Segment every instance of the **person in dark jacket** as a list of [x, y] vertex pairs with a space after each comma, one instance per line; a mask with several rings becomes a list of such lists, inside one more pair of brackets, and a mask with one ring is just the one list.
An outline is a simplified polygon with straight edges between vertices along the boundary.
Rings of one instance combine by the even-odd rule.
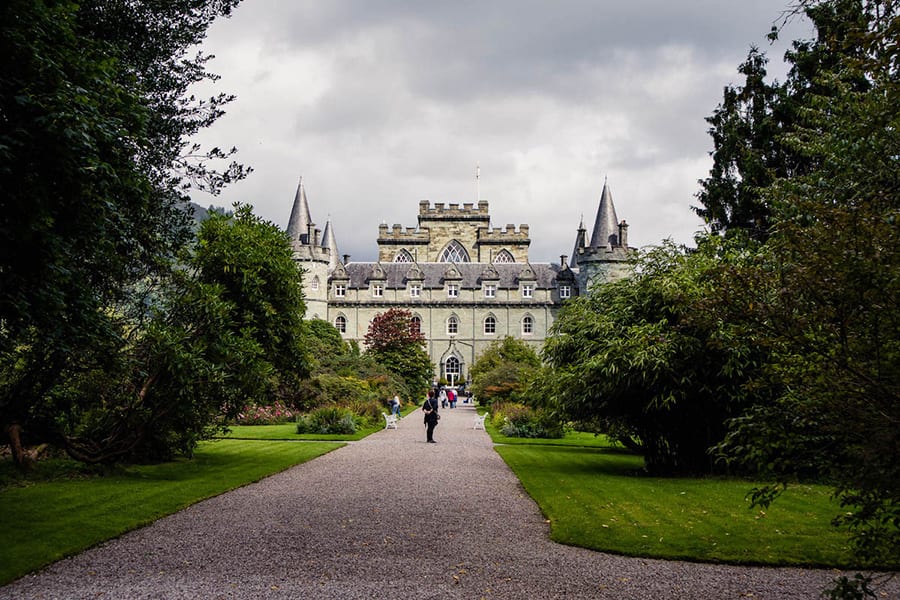
[[426, 426], [427, 442], [430, 443], [435, 443], [433, 436], [434, 429], [438, 422], [439, 417], [438, 410], [438, 402], [432, 391], [429, 391], [428, 396], [423, 405], [424, 417], [424, 422]]

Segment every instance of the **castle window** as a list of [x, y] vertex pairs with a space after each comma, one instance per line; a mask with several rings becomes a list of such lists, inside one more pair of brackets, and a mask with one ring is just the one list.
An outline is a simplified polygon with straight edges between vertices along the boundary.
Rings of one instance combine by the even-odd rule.
[[419, 284], [411, 284], [409, 288], [410, 296], [410, 297], [415, 298], [416, 298], [420, 297], [421, 287]]
[[532, 298], [533, 294], [534, 286], [531, 284], [523, 284], [521, 292], [523, 298]]
[[335, 284], [334, 287], [334, 295], [337, 297], [344, 297], [346, 294], [346, 286], [343, 284]]
[[443, 263], [466, 263], [470, 262], [469, 255], [463, 246], [457, 240], [452, 240], [444, 249], [438, 258], [438, 262]]
[[454, 335], [458, 334], [459, 326], [459, 319], [455, 316], [451, 316], [447, 321], [447, 334]]
[[421, 333], [421, 317], [413, 315], [410, 320], [410, 331], [413, 333]]
[[488, 335], [492, 335], [496, 333], [496, 318], [493, 316], [487, 316], [484, 321], [484, 334]]
[[483, 294], [485, 298], [494, 298], [496, 294], [496, 286], [493, 284], [485, 284], [483, 288]]
[[444, 374], [450, 385], [456, 385], [460, 379], [461, 373], [461, 364], [459, 359], [454, 356], [449, 356], [444, 363]]
[[347, 325], [347, 319], [342, 315], [340, 315], [335, 318], [334, 323], [335, 328], [342, 334], [346, 333]]
[[568, 285], [559, 285], [559, 297], [562, 299], [566, 299], [571, 297], [571, 287]]
[[533, 317], [526, 315], [522, 320], [522, 335], [532, 335], [534, 332], [534, 324]]
[[384, 289], [383, 284], [379, 283], [374, 283], [372, 289], [373, 297], [383, 297], [383, 293]]
[[407, 250], [403, 249], [396, 254], [393, 262], [398, 263], [410, 263], [414, 262], [411, 254]]
[[515, 260], [513, 256], [509, 251], [504, 249], [499, 252], [494, 258], [493, 263], [515, 263]]
[[319, 289], [320, 281], [318, 276], [314, 276], [310, 284], [311, 290], [316, 291]]
[[447, 293], [449, 298], [457, 298], [459, 295], [459, 286], [456, 284], [447, 284]]

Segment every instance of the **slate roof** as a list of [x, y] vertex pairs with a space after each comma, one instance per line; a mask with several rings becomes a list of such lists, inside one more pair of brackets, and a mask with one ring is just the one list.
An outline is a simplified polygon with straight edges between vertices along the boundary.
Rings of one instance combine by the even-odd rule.
[[[484, 272], [491, 267], [496, 271], [497, 278], [489, 277], [487, 279], [495, 282], [499, 289], [518, 289], [520, 281], [533, 281], [537, 289], [551, 289], [556, 287], [556, 278], [562, 268], [559, 264], [540, 263], [386, 263], [347, 263], [344, 268], [349, 278], [348, 288], [364, 289], [368, 288], [370, 279], [384, 279], [386, 289], [406, 289], [409, 271], [417, 266], [423, 276], [422, 285], [424, 289], [442, 289], [445, 285], [445, 275], [450, 275], [446, 280], [459, 284], [461, 289], [481, 289]], [[523, 271], [530, 268], [533, 273], [533, 277], [526, 272], [523, 277]], [[451, 268], [455, 269], [458, 273], [447, 273]], [[570, 279], [564, 275], [562, 279], [567, 281]]]

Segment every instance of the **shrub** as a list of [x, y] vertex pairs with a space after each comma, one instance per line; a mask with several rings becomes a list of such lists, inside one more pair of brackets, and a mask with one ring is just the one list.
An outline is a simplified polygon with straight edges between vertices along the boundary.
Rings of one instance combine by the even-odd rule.
[[296, 413], [291, 409], [277, 401], [270, 405], [260, 405], [252, 404], [245, 407], [237, 416], [235, 423], [239, 425], [270, 425], [287, 423], [295, 419]]
[[495, 403], [493, 407], [492, 423], [500, 430], [501, 434], [510, 437], [535, 438], [563, 438], [565, 431], [563, 424], [548, 411], [532, 408], [524, 405], [511, 403], [500, 404]]
[[305, 415], [300, 415], [297, 419], [297, 433], [302, 434], [307, 433], [330, 434], [352, 434], [357, 431], [358, 423], [358, 417], [349, 409], [337, 406], [330, 406], [317, 409]]

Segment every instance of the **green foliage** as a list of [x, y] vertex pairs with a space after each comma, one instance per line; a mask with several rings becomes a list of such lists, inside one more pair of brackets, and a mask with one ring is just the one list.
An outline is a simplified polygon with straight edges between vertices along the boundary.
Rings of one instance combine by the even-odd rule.
[[710, 472], [716, 467], [707, 450], [724, 438], [726, 420], [738, 416], [753, 397], [742, 385], [755, 373], [758, 356], [750, 335], [738, 335], [722, 323], [698, 316], [697, 312], [710, 291], [710, 275], [718, 266], [717, 248], [712, 243], [698, 252], [686, 253], [670, 244], [643, 252], [632, 277], [593, 288], [591, 293], [566, 303], [553, 328], [553, 335], [545, 342], [544, 356], [550, 367], [544, 379], [543, 390], [570, 421], [595, 424], [628, 445], [642, 449], [648, 470], [655, 473]]
[[[191, 136], [220, 117], [229, 96], [197, 101], [187, 94], [189, 85], [216, 77], [204, 69], [205, 56], [187, 56], [217, 16], [227, 15], [238, 0], [175, 0], [164, 7], [105, 0], [86, 0], [82, 2], [11, 0], [0, 5], [0, 53], [9, 64], [0, 78], [0, 273], [0, 423], [13, 439], [23, 432], [25, 441], [47, 441], [66, 446], [85, 458], [108, 454], [84, 441], [106, 428], [136, 428], [146, 414], [139, 410], [112, 418], [118, 398], [143, 396], [143, 384], [128, 373], [143, 361], [140, 348], [153, 348], [174, 359], [173, 338], [147, 324], [158, 287], [191, 234], [183, 208], [188, 187], [213, 190], [248, 173], [234, 162], [219, 173], [212, 165], [229, 154], [215, 149], [205, 153], [188, 145]], [[131, 451], [118, 440], [145, 436], [145, 431], [115, 436], [116, 453]], [[157, 377], [150, 368], [144, 370], [145, 382]], [[12, 443], [17, 457], [22, 458], [18, 442]]]
[[767, 387], [775, 393], [732, 422], [730, 433], [718, 449], [728, 461], [751, 466], [778, 484], [757, 491], [759, 501], [771, 501], [772, 492], [797, 477], [816, 476], [832, 483], [843, 510], [834, 522], [852, 532], [859, 560], [873, 565], [900, 554], [900, 399], [897, 391], [900, 387], [900, 247], [897, 243], [900, 139], [898, 135], [897, 32], [898, 22], [895, 3], [838, 1], [803, 3], [816, 29], [816, 39], [796, 42], [788, 58], [793, 66], [784, 90], [795, 117], [779, 140], [806, 168], [777, 178], [759, 193], [771, 209], [772, 234], [764, 247], [752, 250], [752, 259], [724, 270], [712, 296], [712, 314], [752, 333], [768, 357], [754, 385]]
[[410, 392], [416, 397], [423, 393], [430, 386], [434, 372], [434, 367], [424, 347], [424, 335], [413, 325], [411, 312], [401, 309], [391, 309], [376, 316], [371, 322], [365, 338], [367, 353], [392, 372], [404, 379]]
[[501, 434], [508, 437], [531, 438], [562, 438], [565, 433], [565, 429], [558, 419], [547, 409], [538, 409], [521, 404], [505, 403], [495, 403], [491, 407], [491, 418], [493, 423], [499, 430]]
[[352, 434], [356, 432], [358, 425], [358, 417], [351, 410], [336, 406], [320, 407], [306, 415], [302, 415], [297, 418], [297, 433], [302, 434], [307, 433], [330, 434]]
[[499, 402], [528, 402], [528, 390], [541, 365], [541, 361], [536, 352], [525, 342], [507, 336], [503, 339], [493, 342], [476, 360], [469, 369], [469, 375], [472, 381], [472, 389], [479, 403], [487, 406]]

